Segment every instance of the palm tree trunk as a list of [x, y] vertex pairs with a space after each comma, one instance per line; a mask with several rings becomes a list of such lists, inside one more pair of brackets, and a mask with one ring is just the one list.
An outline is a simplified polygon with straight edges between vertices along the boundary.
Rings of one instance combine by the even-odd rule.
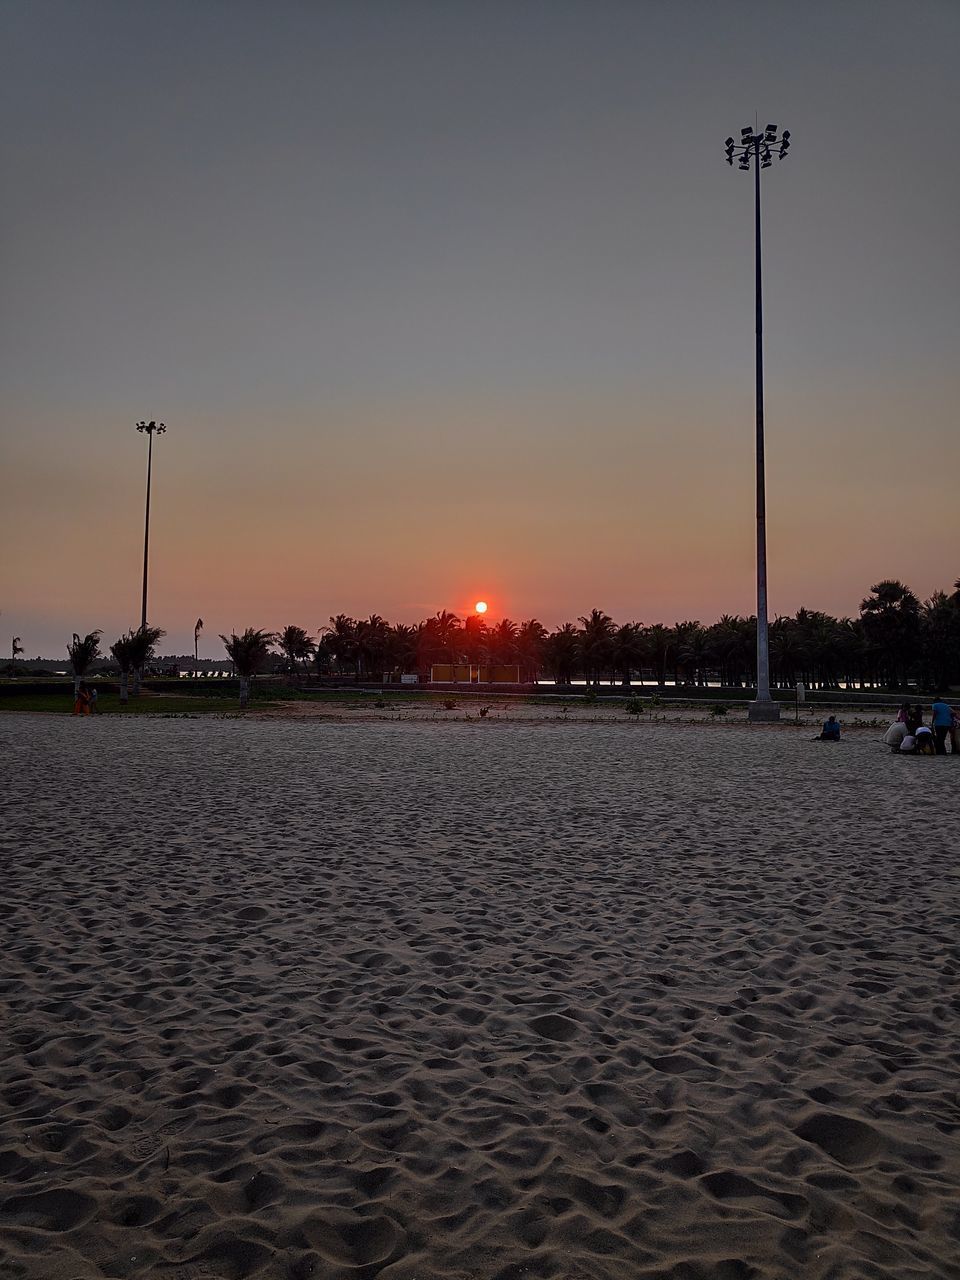
[[133, 695], [138, 698], [141, 694], [142, 668], [137, 667], [134, 671]]
[[246, 709], [249, 701], [249, 681], [245, 676], [240, 676], [240, 709]]
[[121, 706], [125, 706], [128, 701], [128, 682], [129, 674], [126, 670], [121, 672], [120, 693], [120, 702]]

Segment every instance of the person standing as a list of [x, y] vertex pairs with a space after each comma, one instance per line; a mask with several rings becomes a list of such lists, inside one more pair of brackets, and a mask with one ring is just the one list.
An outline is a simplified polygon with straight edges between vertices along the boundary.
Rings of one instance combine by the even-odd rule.
[[937, 755], [947, 755], [945, 743], [947, 735], [951, 730], [953, 723], [953, 710], [943, 699], [941, 694], [937, 694], [932, 704], [932, 724], [935, 740], [935, 750]]
[[98, 710], [98, 691], [96, 687], [92, 685], [89, 695], [89, 704], [91, 713], [97, 714]]

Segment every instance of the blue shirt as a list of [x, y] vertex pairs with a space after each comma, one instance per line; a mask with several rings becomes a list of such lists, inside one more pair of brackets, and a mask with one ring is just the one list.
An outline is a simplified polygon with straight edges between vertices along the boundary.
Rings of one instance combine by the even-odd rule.
[[952, 723], [952, 710], [950, 706], [942, 701], [937, 701], [932, 704], [933, 720], [933, 726], [945, 726], [949, 727]]

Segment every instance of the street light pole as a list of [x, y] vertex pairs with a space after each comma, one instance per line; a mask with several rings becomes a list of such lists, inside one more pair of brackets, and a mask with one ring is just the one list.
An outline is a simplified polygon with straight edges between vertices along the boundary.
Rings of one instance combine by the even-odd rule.
[[772, 164], [772, 146], [778, 146], [781, 160], [786, 155], [790, 145], [790, 132], [785, 130], [779, 137], [776, 125], [767, 125], [763, 132], [746, 127], [742, 131], [739, 145], [731, 137], [726, 140], [726, 160], [731, 166], [736, 156], [740, 170], [747, 172], [753, 163], [755, 178], [755, 323], [756, 345], [756, 474], [757, 568], [757, 677], [756, 700], [749, 705], [748, 716], [751, 721], [768, 722], [779, 720], [779, 706], [771, 697], [769, 679], [769, 659], [765, 503], [765, 474], [762, 325], [761, 171]]
[[136, 424], [138, 432], [145, 432], [148, 436], [148, 462], [146, 496], [142, 589], [141, 631], [145, 629], [147, 625], [148, 552], [152, 467], [152, 443], [154, 434], [160, 435], [166, 431], [165, 423], [152, 421], [141, 421]]

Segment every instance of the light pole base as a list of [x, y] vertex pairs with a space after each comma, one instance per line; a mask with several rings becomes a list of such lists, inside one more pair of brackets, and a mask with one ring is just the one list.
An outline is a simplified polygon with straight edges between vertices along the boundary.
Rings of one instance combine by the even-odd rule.
[[780, 722], [780, 709], [779, 704], [771, 699], [753, 701], [748, 704], [748, 720], [752, 723], [769, 723]]

